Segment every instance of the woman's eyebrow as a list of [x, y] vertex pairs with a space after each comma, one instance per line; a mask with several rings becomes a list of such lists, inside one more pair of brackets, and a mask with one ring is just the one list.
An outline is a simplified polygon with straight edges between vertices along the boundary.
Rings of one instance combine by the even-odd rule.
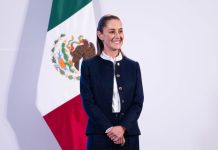
[[[117, 29], [111, 28], [107, 29], [110, 30], [115, 30]], [[118, 30], [123, 30], [123, 28], [119, 28]]]

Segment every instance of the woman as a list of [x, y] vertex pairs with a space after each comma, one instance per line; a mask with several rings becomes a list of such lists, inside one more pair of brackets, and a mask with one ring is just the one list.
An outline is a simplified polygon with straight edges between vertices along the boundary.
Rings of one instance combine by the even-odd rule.
[[88, 121], [86, 133], [88, 137], [87, 150], [115, 150], [119, 149], [132, 150], [139, 150], [139, 138], [140, 132], [137, 121], [142, 109], [144, 96], [143, 95], [143, 91], [141, 75], [139, 64], [123, 55], [121, 48], [124, 37], [121, 20], [117, 16], [111, 15], [105, 15], [99, 21], [97, 29], [97, 37], [98, 55], [95, 56], [82, 62], [81, 70], [80, 89], [84, 108], [88, 116]]

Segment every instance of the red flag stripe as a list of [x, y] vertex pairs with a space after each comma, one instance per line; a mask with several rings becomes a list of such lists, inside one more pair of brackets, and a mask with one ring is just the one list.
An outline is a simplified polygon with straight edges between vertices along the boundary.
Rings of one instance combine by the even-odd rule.
[[83, 108], [82, 103], [81, 97], [82, 96], [78, 95], [49, 113], [44, 116], [44, 118], [57, 140], [59, 144], [63, 150], [86, 150], [86, 143], [87, 139], [85, 133], [86, 126], [87, 122], [87, 117]]

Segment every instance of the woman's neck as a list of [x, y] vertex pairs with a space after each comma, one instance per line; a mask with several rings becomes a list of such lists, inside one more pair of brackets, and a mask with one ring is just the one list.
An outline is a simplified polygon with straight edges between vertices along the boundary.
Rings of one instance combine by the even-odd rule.
[[104, 50], [106, 49], [103, 50], [105, 54], [113, 58], [117, 57], [119, 54], [120, 50]]

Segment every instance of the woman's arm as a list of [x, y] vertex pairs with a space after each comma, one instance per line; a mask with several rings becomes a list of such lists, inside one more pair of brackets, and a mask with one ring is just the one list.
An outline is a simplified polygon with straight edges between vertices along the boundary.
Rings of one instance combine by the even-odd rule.
[[83, 61], [81, 66], [81, 70], [80, 87], [80, 95], [81, 93], [84, 108], [89, 118], [90, 119], [102, 127], [103, 130], [105, 131], [109, 128], [113, 126], [111, 122], [110, 122], [99, 108], [95, 103], [95, 101], [93, 97], [93, 94], [90, 87], [90, 78], [89, 69], [86, 63], [86, 61]]
[[143, 88], [141, 74], [139, 63], [137, 61], [136, 66], [136, 85], [134, 93], [134, 98], [133, 102], [130, 107], [125, 114], [124, 118], [121, 120], [120, 125], [126, 128], [127, 133], [129, 128], [130, 129], [133, 124], [135, 124], [139, 117], [143, 106], [144, 96], [143, 92]]

